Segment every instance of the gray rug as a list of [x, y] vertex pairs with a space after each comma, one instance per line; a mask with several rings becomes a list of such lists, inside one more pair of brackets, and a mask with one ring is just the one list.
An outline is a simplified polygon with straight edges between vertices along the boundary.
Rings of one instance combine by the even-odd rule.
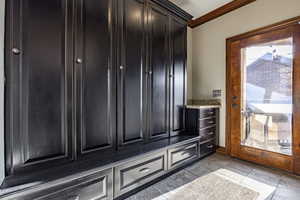
[[190, 183], [187, 184], [177, 189], [166, 194], [167, 199], [174, 200], [255, 200], [259, 197], [259, 193], [246, 187], [240, 185], [228, 179], [217, 174], [212, 173], [205, 176], [199, 178]]

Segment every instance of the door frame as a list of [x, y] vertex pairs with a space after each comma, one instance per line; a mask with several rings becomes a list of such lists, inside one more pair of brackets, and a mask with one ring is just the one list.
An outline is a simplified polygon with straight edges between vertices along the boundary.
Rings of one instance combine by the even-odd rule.
[[[295, 42], [299, 44], [294, 50], [294, 55], [296, 55], [293, 62], [294, 69], [293, 74], [293, 116], [292, 128], [293, 132], [293, 156], [282, 156], [283, 159], [278, 159], [284, 162], [274, 165], [269, 165], [270, 161], [265, 162], [259, 159], [253, 158], [249, 160], [256, 163], [282, 169], [295, 173], [300, 174], [300, 123], [297, 121], [300, 121], [300, 28], [298, 27], [300, 23], [300, 16], [289, 19], [245, 33], [231, 37], [226, 39], [226, 111], [226, 153], [231, 156], [236, 157], [238, 156], [232, 154], [232, 146], [231, 142], [233, 137], [233, 134], [231, 124], [235, 119], [232, 119], [232, 106], [233, 101], [231, 97], [232, 93], [231, 89], [233, 84], [231, 78], [232, 74], [231, 68], [235, 61], [231, 58], [234, 49], [231, 45], [236, 45], [240, 41], [254, 36], [282, 30], [282, 29], [293, 28], [293, 36], [298, 36]], [[284, 158], [290, 158], [291, 166], [292, 167], [288, 167], [288, 164], [284, 160]], [[276, 158], [276, 153], [274, 153], [274, 157], [265, 159], [271, 159]]]

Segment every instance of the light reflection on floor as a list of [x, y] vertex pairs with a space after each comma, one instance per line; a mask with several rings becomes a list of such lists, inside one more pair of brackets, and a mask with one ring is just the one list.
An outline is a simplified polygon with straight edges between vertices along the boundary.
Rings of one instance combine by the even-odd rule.
[[200, 177], [194, 180], [193, 181], [155, 198], [153, 200], [183, 200], [187, 199], [192, 200], [229, 200], [265, 200], [271, 197], [277, 187], [272, 186], [239, 174], [234, 172], [227, 169], [220, 169]]

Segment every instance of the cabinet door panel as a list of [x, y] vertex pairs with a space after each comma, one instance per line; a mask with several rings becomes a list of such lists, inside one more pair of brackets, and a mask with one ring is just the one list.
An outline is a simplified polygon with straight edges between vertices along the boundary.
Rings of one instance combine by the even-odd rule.
[[173, 78], [171, 82], [172, 87], [171, 92], [171, 100], [172, 104], [171, 111], [171, 125], [172, 135], [176, 134], [184, 129], [184, 109], [186, 93], [186, 82], [185, 78], [186, 74], [186, 24], [179, 19], [174, 17], [171, 21], [171, 46], [172, 50], [171, 61], [172, 59], [171, 68], [171, 73]]
[[169, 97], [168, 93], [169, 89], [169, 81], [168, 61], [169, 57], [168, 38], [169, 17], [167, 12], [153, 4], [150, 4], [150, 8], [149, 18], [151, 19], [149, 22], [150, 39], [149, 52], [150, 56], [149, 69], [150, 73], [149, 84], [149, 90], [150, 94], [148, 100], [149, 98], [150, 120], [150, 138], [164, 137], [168, 136], [168, 113]]
[[81, 1], [79, 8], [80, 15], [78, 17], [78, 30], [76, 52], [76, 56], [78, 99], [79, 105], [77, 118], [79, 127], [79, 133], [78, 142], [80, 147], [79, 152], [80, 155], [105, 149], [113, 147], [113, 141], [112, 126], [114, 122], [112, 113], [112, 109], [114, 109], [114, 103], [113, 99], [114, 93], [112, 89], [114, 82], [112, 63], [112, 20], [110, 12], [112, 11], [112, 0], [105, 0], [101, 1], [95, 0], [90, 0], [88, 1]]
[[[70, 7], [68, 0], [37, 1], [33, 0], [24, 1], [18, 0], [13, 0], [8, 4], [10, 27], [7, 45], [7, 76], [8, 78], [6, 95], [8, 108], [6, 112], [8, 121], [7, 132], [7, 138], [13, 143], [7, 143], [7, 155], [11, 154], [12, 158], [7, 161], [9, 166], [8, 173], [15, 172], [48, 164], [57, 164], [65, 162], [71, 158], [71, 125], [69, 122], [71, 111], [67, 105], [70, 101], [72, 94], [70, 78], [72, 74], [69, 57], [71, 52], [67, 50], [71, 45], [71, 39], [68, 34], [71, 28], [69, 11]], [[10, 51], [14, 48], [20, 49], [20, 53]]]
[[144, 48], [145, 42], [144, 18], [145, 14], [145, 2], [142, 0], [121, 0], [119, 6], [120, 10], [119, 11], [120, 37], [120, 58], [119, 85], [120, 89], [119, 98], [119, 137], [119, 144], [124, 145], [130, 143], [142, 141], [144, 136], [144, 94], [145, 80], [144, 57], [145, 52]]

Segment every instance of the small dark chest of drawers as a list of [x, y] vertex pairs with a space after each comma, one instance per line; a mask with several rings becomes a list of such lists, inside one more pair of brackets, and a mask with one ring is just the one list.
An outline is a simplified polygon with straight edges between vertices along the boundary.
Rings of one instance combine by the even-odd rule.
[[215, 152], [218, 141], [218, 124], [219, 108], [207, 108], [187, 107], [186, 110], [186, 130], [187, 134], [192, 135], [200, 135], [200, 157], [203, 157], [210, 154]]

